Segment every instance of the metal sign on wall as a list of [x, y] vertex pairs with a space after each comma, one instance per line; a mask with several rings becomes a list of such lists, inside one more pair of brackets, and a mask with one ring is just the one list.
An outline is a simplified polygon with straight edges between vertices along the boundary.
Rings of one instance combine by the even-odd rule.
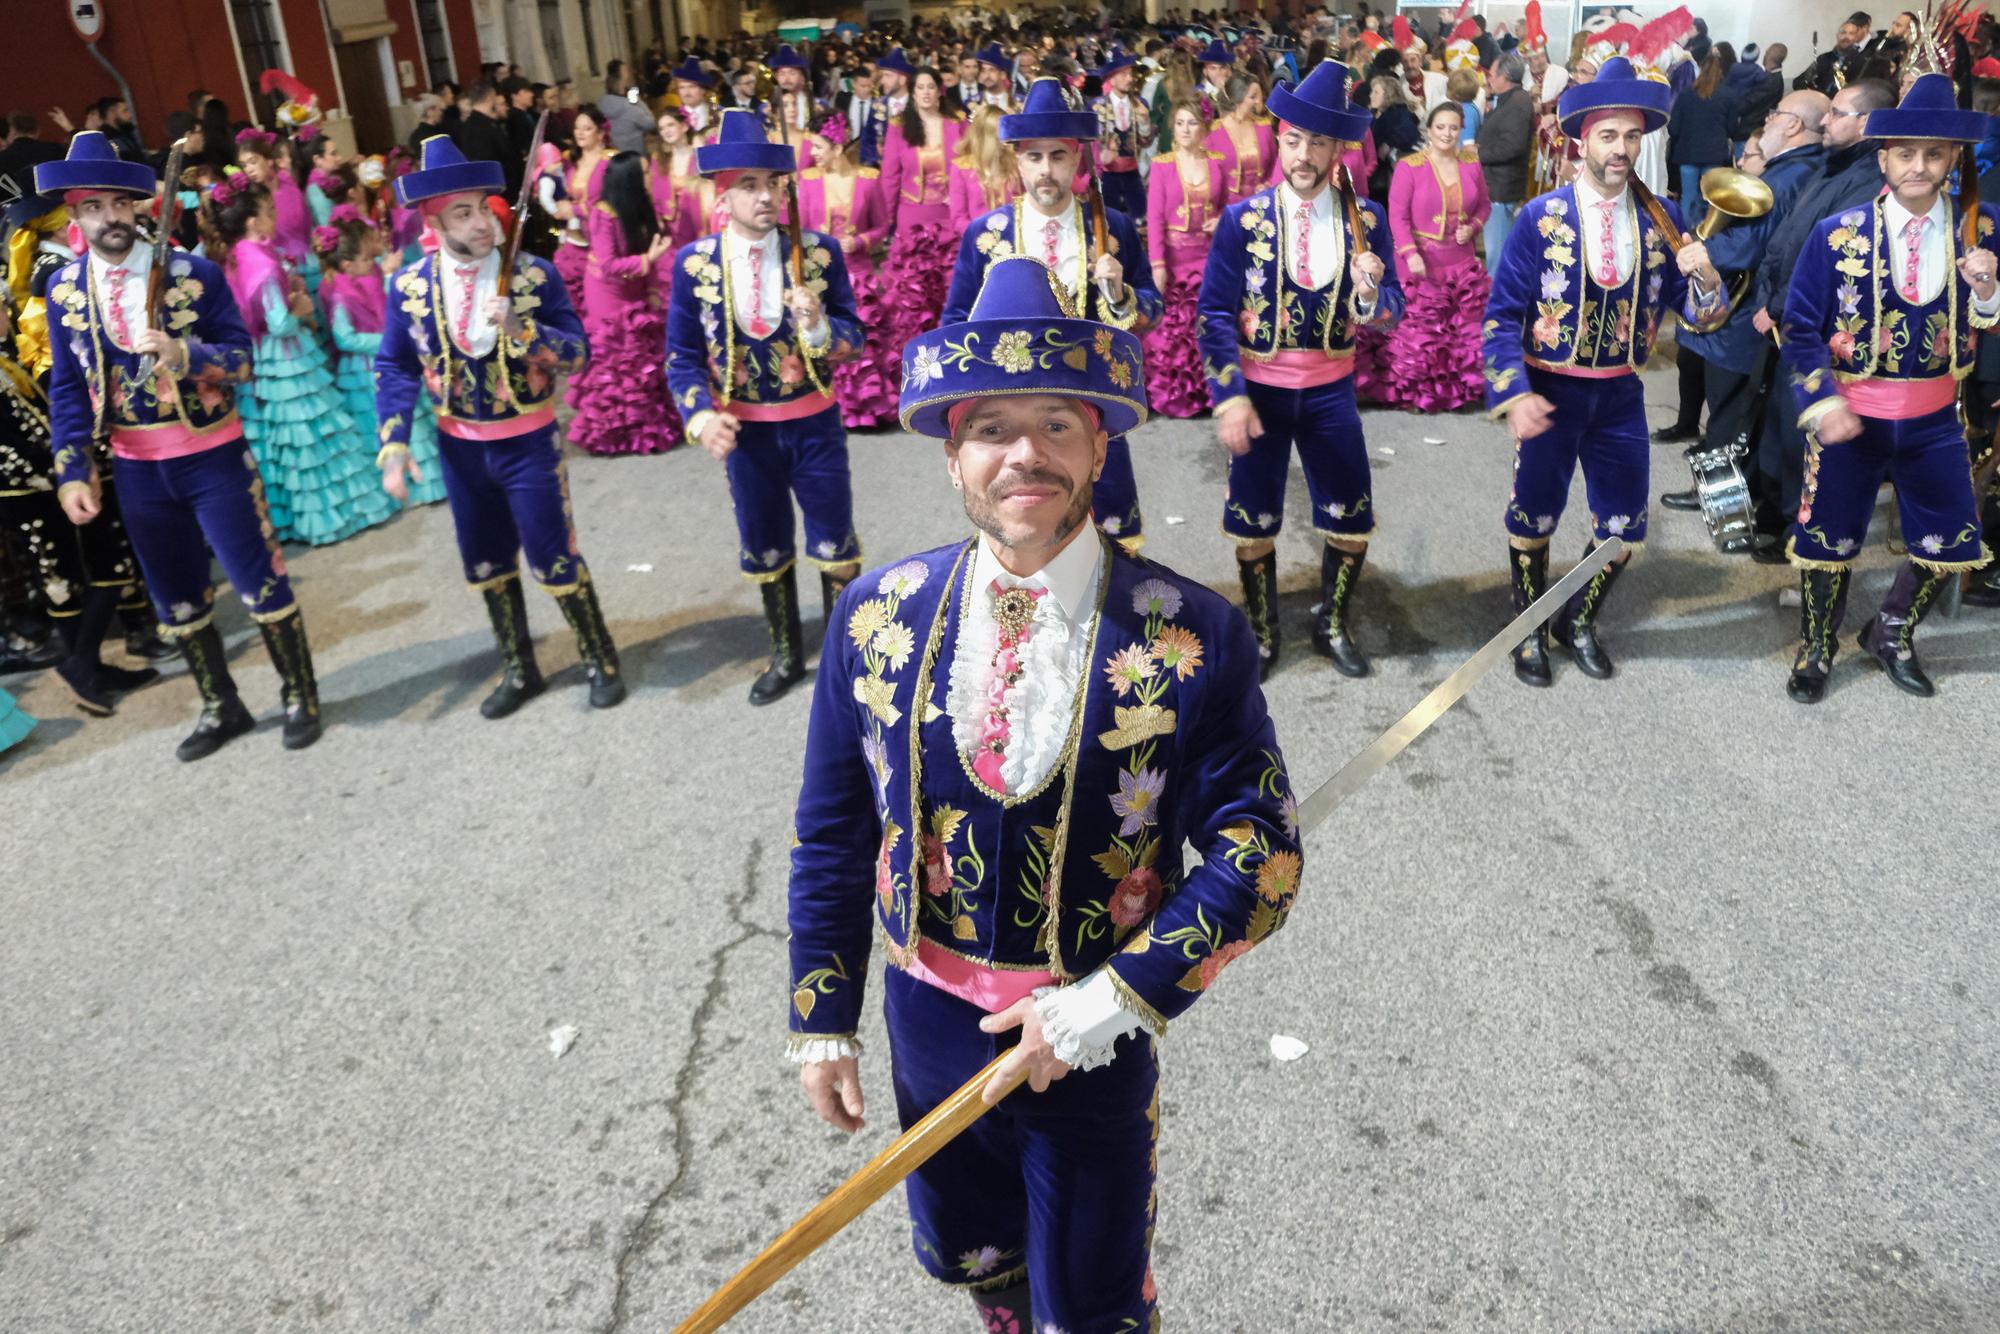
[[65, 0], [65, 5], [72, 25], [80, 38], [87, 43], [94, 43], [102, 36], [104, 25], [104, 6], [107, 0]]

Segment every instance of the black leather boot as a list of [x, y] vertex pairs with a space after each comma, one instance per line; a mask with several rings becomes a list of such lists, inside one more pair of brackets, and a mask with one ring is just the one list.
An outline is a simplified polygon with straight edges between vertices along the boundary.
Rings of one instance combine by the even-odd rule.
[[1822, 699], [1837, 650], [1837, 634], [1844, 611], [1851, 572], [1845, 568], [1832, 570], [1807, 568], [1801, 571], [1801, 643], [1787, 685], [1788, 696], [1797, 703], [1812, 704]]
[[580, 657], [583, 661], [590, 681], [589, 704], [594, 710], [614, 707], [626, 698], [617, 651], [605, 622], [593, 583], [585, 572], [573, 591], [557, 597], [557, 602], [576, 637]]
[[[1584, 674], [1594, 679], [1607, 679], [1614, 674], [1615, 668], [1597, 637], [1595, 626], [1607, 593], [1629, 560], [1629, 556], [1603, 567], [1566, 605], [1551, 624], [1551, 636], [1566, 648]], [[1597, 546], [1594, 542], [1586, 548], [1586, 556]]]
[[[1509, 561], [1513, 609], [1517, 615], [1528, 608], [1547, 587], [1548, 546], [1544, 544], [1528, 551], [1509, 546]], [[1518, 680], [1531, 686], [1548, 688], [1552, 683], [1552, 671], [1548, 655], [1546, 625], [1538, 625], [1517, 647], [1512, 654], [1514, 670]]]
[[1260, 664], [1259, 675], [1260, 682], [1267, 680], [1278, 662], [1282, 643], [1282, 631], [1277, 610], [1276, 561], [1275, 551], [1253, 560], [1238, 560], [1246, 616], [1249, 620], [1259, 647]]
[[1349, 632], [1348, 610], [1351, 597], [1366, 560], [1366, 549], [1351, 553], [1326, 544], [1323, 548], [1321, 573], [1323, 602], [1314, 609], [1313, 647], [1317, 653], [1330, 658], [1339, 674], [1352, 678], [1366, 677], [1370, 670], [1368, 661], [1355, 644]]
[[502, 678], [480, 705], [481, 716], [494, 721], [513, 714], [525, 701], [543, 692], [546, 687], [534, 655], [522, 581], [517, 575], [496, 584], [489, 583], [480, 589], [503, 665]]
[[853, 581], [854, 575], [837, 576], [823, 569], [819, 573], [822, 594], [823, 612], [826, 623], [831, 626], [834, 605], [841, 592]]
[[195, 729], [177, 746], [176, 757], [187, 763], [210, 756], [227, 742], [254, 729], [255, 720], [241, 701], [227, 665], [226, 655], [219, 631], [211, 621], [199, 630], [180, 638], [177, 643], [204, 704]]
[[81, 710], [94, 716], [109, 717], [116, 711], [108, 686], [99, 680], [103, 668], [99, 658], [101, 641], [116, 611], [117, 590], [104, 587], [85, 587], [77, 614], [56, 619], [56, 630], [65, 650], [65, 656], [55, 667], [56, 674], [68, 686]]
[[1965, 605], [1987, 608], [2000, 607], [2000, 563], [1983, 570], [1973, 572], [1967, 580], [1962, 599]]
[[1877, 614], [1859, 637], [1858, 644], [1879, 662], [1892, 682], [1905, 692], [1922, 698], [1934, 695], [1936, 689], [1922, 669], [1915, 654], [1913, 640], [1918, 625], [1936, 601], [1948, 578], [1955, 578], [1957, 574], [1936, 571], [1909, 561], [1904, 564]]
[[294, 750], [306, 748], [319, 739], [321, 730], [317, 685], [302, 613], [296, 609], [278, 621], [259, 623], [266, 647], [281, 678], [282, 697], [286, 713], [282, 736], [283, 748]]
[[777, 701], [805, 676], [801, 625], [796, 583], [796, 565], [776, 577], [759, 584], [765, 618], [773, 647], [773, 655], [767, 668], [753, 684], [749, 693], [750, 704], [762, 706]]
[[1024, 1277], [1005, 1287], [989, 1291], [973, 1290], [970, 1294], [987, 1334], [1033, 1334], [1034, 1326], [1028, 1280]]
[[141, 593], [136, 603], [121, 604], [118, 609], [118, 616], [123, 628], [125, 652], [132, 657], [149, 661], [162, 661], [176, 657], [176, 649], [159, 636], [152, 609]]

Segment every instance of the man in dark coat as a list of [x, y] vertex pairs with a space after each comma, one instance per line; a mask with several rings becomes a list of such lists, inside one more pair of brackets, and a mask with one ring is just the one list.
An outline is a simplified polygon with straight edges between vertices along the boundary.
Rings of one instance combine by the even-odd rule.
[[516, 150], [507, 124], [505, 102], [499, 91], [490, 83], [481, 82], [471, 85], [463, 101], [469, 106], [455, 137], [460, 153], [469, 161], [492, 161], [502, 167], [505, 197], [512, 199], [518, 196], [523, 170], [523, 157]]
[[1476, 134], [1478, 156], [1492, 202], [1492, 210], [1485, 225], [1484, 242], [1489, 265], [1497, 261], [1516, 212], [1527, 197], [1529, 159], [1536, 123], [1534, 98], [1521, 86], [1526, 67], [1518, 55], [1509, 53], [1495, 62], [1487, 77], [1492, 102]]

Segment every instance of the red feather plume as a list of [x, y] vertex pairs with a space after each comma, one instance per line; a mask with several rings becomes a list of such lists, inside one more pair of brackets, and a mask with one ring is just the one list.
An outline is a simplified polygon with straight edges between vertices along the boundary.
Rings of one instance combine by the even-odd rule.
[[1413, 46], [1416, 39], [1406, 19], [1398, 14], [1392, 22], [1392, 43], [1398, 51], [1407, 51]]
[[280, 69], [268, 69], [260, 76], [259, 90], [269, 96], [274, 88], [282, 92], [286, 98], [302, 105], [313, 101], [317, 94], [308, 86], [288, 72]]
[[1651, 64], [1674, 43], [1684, 41], [1693, 31], [1693, 17], [1686, 7], [1682, 6], [1645, 25], [1628, 47], [1628, 54], [1633, 60]]
[[1522, 25], [1522, 46], [1532, 49], [1546, 47], [1546, 34], [1542, 24], [1540, 0], [1528, 0], [1525, 7]]

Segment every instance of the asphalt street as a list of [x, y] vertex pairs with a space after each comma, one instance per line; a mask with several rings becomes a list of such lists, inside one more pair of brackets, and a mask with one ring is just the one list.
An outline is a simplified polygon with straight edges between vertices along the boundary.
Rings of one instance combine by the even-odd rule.
[[[660, 459], [576, 460], [574, 506], [634, 694], [619, 710], [590, 714], [569, 636], [547, 599], [529, 594], [554, 689], [503, 724], [476, 713], [496, 665], [479, 603], [461, 588], [446, 512], [419, 511], [332, 549], [288, 552], [318, 659], [328, 734], [304, 754], [279, 749], [275, 675], [240, 609], [223, 617], [240, 682], [265, 726], [194, 767], [171, 755], [195, 708], [183, 670], [87, 722], [50, 677], [8, 682], [43, 728], [1, 761], [0, 1330], [7, 1334], [663, 1332], [893, 1135], [877, 984], [864, 1033], [868, 1128], [849, 1141], [811, 1118], [783, 1055], [785, 871], [809, 694], [754, 711], [743, 698], [767, 651], [755, 588], [741, 579], [722, 470], [689, 449]], [[1312, 837], [1293, 919], [1167, 1036], [1156, 1269], [1169, 1330], [2000, 1331], [2000, 924], [1992, 831], [2000, 618], [1977, 609], [1927, 623], [1922, 648], [1940, 695], [1912, 700], [1849, 649], [1822, 705], [1794, 706], [1782, 690], [1798, 616], [1776, 606], [1790, 573], [1716, 555], [1694, 517], [1656, 511], [1652, 539], [1605, 614], [1617, 677], [1600, 684], [1561, 663], [1553, 690], [1527, 690], [1502, 668]], [[1349, 682], [1304, 650], [1318, 564], [1296, 471], [1281, 558], [1290, 655], [1267, 688], [1294, 779], [1307, 788], [1394, 720], [1505, 621], [1506, 437], [1480, 416], [1367, 415], [1381, 527], [1355, 605], [1375, 675]], [[797, 1268], [732, 1327], [750, 1331], [973, 1331], [970, 1306], [920, 1275], [893, 1196]], [[1208, 424], [1159, 422], [1134, 436], [1151, 556], [1239, 596], [1220, 522], [1222, 461]], [[873, 565], [965, 534], [935, 443], [880, 433], [853, 439], [859, 529]], [[1885, 507], [1861, 563], [1852, 628], [1892, 576]], [[1557, 539], [1558, 569], [1583, 546], [1581, 486]], [[1684, 484], [1677, 449], [1655, 449], [1654, 491]], [[1670, 416], [1672, 371], [1648, 376], [1656, 425]], [[1303, 1058], [1275, 1060], [1274, 1034], [1304, 1042]]]

